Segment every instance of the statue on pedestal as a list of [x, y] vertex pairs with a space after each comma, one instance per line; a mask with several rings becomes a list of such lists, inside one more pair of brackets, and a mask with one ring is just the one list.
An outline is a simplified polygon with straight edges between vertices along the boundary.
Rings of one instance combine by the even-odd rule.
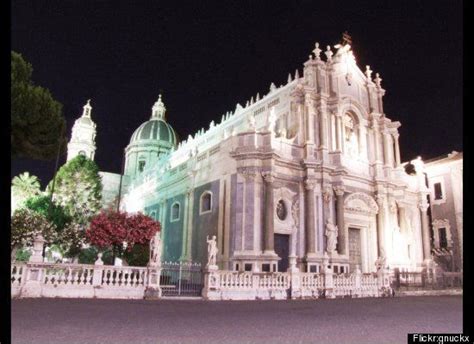
[[216, 266], [216, 259], [218, 251], [216, 240], [216, 236], [214, 235], [210, 240], [208, 235], [206, 238], [208, 246], [208, 260], [207, 267], [212, 266]]
[[150, 256], [149, 261], [150, 265], [159, 265], [161, 262], [161, 240], [158, 232], [151, 240], [150, 243]]
[[328, 219], [326, 226], [326, 230], [325, 233], [327, 240], [326, 251], [329, 253], [335, 252], [337, 244], [338, 230], [337, 226], [333, 224], [331, 219]]

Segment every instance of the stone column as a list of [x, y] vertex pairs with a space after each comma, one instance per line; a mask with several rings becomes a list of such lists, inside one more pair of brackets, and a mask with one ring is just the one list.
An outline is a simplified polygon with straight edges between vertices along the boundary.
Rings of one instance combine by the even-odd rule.
[[368, 159], [368, 154], [367, 137], [367, 133], [366, 128], [362, 122], [359, 126], [359, 156], [363, 158], [364, 159]]
[[393, 165], [391, 163], [390, 149], [389, 144], [388, 134], [389, 135], [387, 132], [383, 132], [383, 142], [384, 160], [384, 164], [389, 166]]
[[315, 254], [315, 207], [315, 194], [314, 190], [316, 181], [307, 179], [305, 181], [305, 198], [306, 212], [305, 221], [306, 243], [306, 248], [307, 246], [306, 255], [309, 256]]
[[336, 218], [338, 230], [338, 246], [337, 246], [339, 254], [346, 254], [346, 231], [344, 221], [344, 195], [345, 189], [343, 185], [334, 186], [334, 190], [336, 195], [336, 206], [337, 218]]
[[306, 110], [307, 118], [307, 122], [306, 120], [307, 126], [307, 136], [306, 141], [310, 143], [314, 143], [314, 113], [315, 111], [313, 102], [311, 99], [309, 94], [307, 94], [306, 97], [306, 104], [307, 112]]
[[374, 144], [375, 156], [375, 160], [376, 162], [380, 162], [382, 161], [381, 156], [381, 149], [380, 136], [380, 132], [378, 124], [378, 119], [374, 117], [373, 122]]
[[376, 196], [376, 200], [379, 207], [379, 210], [377, 214], [377, 230], [378, 252], [378, 256], [381, 257], [385, 257], [386, 253], [385, 246], [385, 237], [384, 233], [385, 227], [384, 229], [385, 221], [385, 204], [386, 198], [384, 195], [378, 194]]
[[430, 239], [429, 222], [427, 212], [428, 206], [428, 202], [426, 201], [421, 201], [419, 205], [421, 219], [422, 231], [423, 254], [424, 258], [425, 261], [431, 259], [431, 248]]
[[264, 249], [264, 253], [274, 253], [274, 199], [273, 184], [275, 180], [274, 174], [271, 172], [263, 172], [262, 175], [265, 181], [265, 218]]
[[341, 145], [342, 140], [341, 117], [343, 117], [339, 114], [337, 114], [336, 116], [335, 114], [336, 122], [336, 126], [335, 124], [336, 132], [336, 150], [340, 152], [342, 149], [342, 143]]
[[322, 111], [320, 116], [321, 120], [320, 130], [321, 144], [321, 148], [328, 148], [328, 132], [327, 117], [327, 113], [323, 112]]
[[398, 167], [401, 163], [400, 153], [399, 142], [399, 134], [397, 133], [398, 134], [393, 134], [395, 150], [395, 154], [396, 166]]

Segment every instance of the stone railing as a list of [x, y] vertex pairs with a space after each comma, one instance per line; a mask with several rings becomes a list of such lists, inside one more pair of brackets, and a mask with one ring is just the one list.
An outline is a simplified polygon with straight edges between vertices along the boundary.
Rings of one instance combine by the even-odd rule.
[[154, 294], [159, 296], [159, 278], [153, 281], [148, 276], [160, 272], [160, 267], [126, 267], [104, 266], [99, 258], [95, 265], [81, 264], [63, 264], [41, 263], [13, 263], [11, 269], [11, 297], [47, 297], [80, 298], [111, 298], [142, 299], [149, 288], [157, 290]]
[[376, 273], [363, 275], [358, 267], [352, 274], [334, 274], [331, 269], [327, 269], [322, 273], [311, 273], [295, 271], [271, 273], [249, 272], [221, 271], [215, 268], [205, 270], [204, 287], [202, 295], [207, 300], [245, 300], [268, 299], [330, 298], [343, 297], [377, 297], [390, 295], [390, 285], [387, 270], [380, 270]]
[[263, 299], [287, 299], [287, 291], [290, 287], [290, 277], [289, 273], [273, 273], [222, 271], [215, 269], [205, 271], [206, 277], [204, 281], [203, 298], [211, 300], [240, 300]]

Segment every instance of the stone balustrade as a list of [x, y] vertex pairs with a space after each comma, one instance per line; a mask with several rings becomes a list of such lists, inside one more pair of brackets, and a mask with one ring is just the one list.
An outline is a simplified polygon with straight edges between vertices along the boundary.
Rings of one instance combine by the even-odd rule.
[[[390, 294], [390, 281], [388, 271], [381, 270], [373, 274], [362, 274], [358, 268], [352, 274], [334, 274], [330, 268], [321, 273], [312, 273], [295, 271], [287, 272], [243, 272], [218, 270], [216, 266], [205, 271], [202, 295], [207, 300], [256, 300], [310, 298], [365, 297], [378, 297]], [[152, 267], [104, 266], [100, 259], [94, 265], [82, 264], [59, 264], [35, 262], [21, 263], [13, 263], [11, 269], [11, 289], [12, 297], [53, 297], [76, 298], [115, 298], [128, 299], [161, 298], [160, 280], [161, 266]]]
[[109, 298], [142, 299], [147, 288], [150, 284], [148, 277], [150, 270], [157, 270], [159, 274], [159, 268], [105, 266], [101, 264], [90, 265], [86, 264], [69, 264], [35, 263], [30, 262], [21, 264], [13, 263], [11, 269], [11, 297], [54, 297], [77, 298]]
[[335, 274], [329, 269], [322, 273], [311, 273], [295, 271], [282, 273], [282, 272], [271, 273], [222, 271], [215, 269], [205, 271], [205, 277], [203, 293], [204, 298], [210, 300], [250, 300], [265, 299], [310, 298], [362, 297], [377, 297], [389, 295], [390, 286], [387, 271], [383, 270], [373, 274], [364, 274], [357, 268], [352, 274]]

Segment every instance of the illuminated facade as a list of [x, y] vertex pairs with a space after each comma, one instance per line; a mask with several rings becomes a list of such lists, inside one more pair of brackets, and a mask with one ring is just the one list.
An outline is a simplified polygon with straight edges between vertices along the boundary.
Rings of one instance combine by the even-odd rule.
[[[389, 267], [400, 267], [413, 270], [420, 269], [430, 261], [431, 255], [427, 196], [430, 192], [421, 175], [408, 175], [401, 163], [398, 139], [400, 123], [389, 119], [383, 109], [384, 90], [378, 73], [374, 79], [369, 66], [364, 73], [358, 67], [349, 45], [337, 45], [334, 53], [329, 46], [323, 54], [317, 43], [314, 52], [304, 64], [303, 74], [289, 75], [287, 83], [279, 87], [271, 84], [268, 94], [251, 98], [244, 106], [237, 104], [235, 111], [224, 114], [219, 123], [212, 121], [208, 127], [178, 143], [174, 131], [166, 121], [164, 105], [160, 97], [153, 107], [151, 119], [140, 126], [134, 133], [126, 150], [125, 170], [122, 207], [128, 211], [143, 211], [162, 223], [163, 260], [206, 261], [206, 237], [216, 235], [219, 250], [217, 260], [221, 268], [234, 270], [285, 271], [289, 267], [297, 267], [304, 271], [320, 271], [323, 257], [327, 253], [336, 272], [350, 272], [358, 265], [363, 272], [375, 271], [377, 258], [384, 257]], [[335, 250], [327, 250], [327, 242], [335, 243]]]

